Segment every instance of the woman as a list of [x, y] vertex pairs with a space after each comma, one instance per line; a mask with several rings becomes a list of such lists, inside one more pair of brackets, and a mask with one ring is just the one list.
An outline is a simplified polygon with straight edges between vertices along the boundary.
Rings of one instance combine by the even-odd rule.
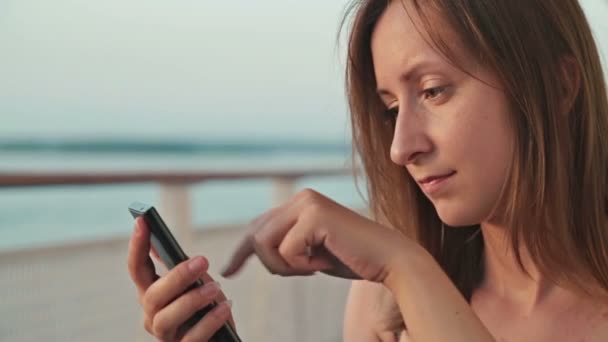
[[[608, 202], [608, 100], [598, 53], [587, 22], [577, 0], [391, 0], [363, 0], [354, 5], [355, 14], [349, 44], [347, 91], [352, 117], [354, 143], [368, 177], [370, 203], [375, 220], [363, 217], [308, 189], [253, 221], [248, 233], [222, 275], [232, 276], [252, 254], [256, 254], [272, 274], [299, 275], [320, 271], [353, 280], [345, 317], [344, 341], [608, 341], [608, 230], [606, 214]], [[196, 277], [206, 277], [207, 262], [202, 256], [183, 264], [158, 281], [149, 261], [146, 226], [137, 224], [129, 252], [130, 273], [138, 288], [148, 331], [163, 340], [205, 341], [231, 316], [225, 303], [185, 333], [178, 328], [193, 313], [221, 294], [213, 285], [207, 285], [203, 296], [193, 290], [176, 298]]]

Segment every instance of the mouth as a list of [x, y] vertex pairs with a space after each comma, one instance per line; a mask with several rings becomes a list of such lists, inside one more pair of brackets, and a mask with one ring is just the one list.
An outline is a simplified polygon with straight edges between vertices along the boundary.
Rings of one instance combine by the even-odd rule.
[[418, 180], [418, 182], [423, 190], [429, 195], [435, 193], [440, 190], [451, 177], [456, 174], [456, 171], [451, 171], [445, 174], [429, 176], [425, 178]]

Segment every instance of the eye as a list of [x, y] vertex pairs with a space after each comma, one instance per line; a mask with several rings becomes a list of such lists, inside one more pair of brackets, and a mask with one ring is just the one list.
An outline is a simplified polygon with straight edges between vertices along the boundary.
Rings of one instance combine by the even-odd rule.
[[425, 100], [428, 99], [432, 100], [437, 98], [441, 95], [443, 94], [447, 87], [443, 86], [440, 86], [436, 87], [430, 88], [423, 90], [423, 96]]

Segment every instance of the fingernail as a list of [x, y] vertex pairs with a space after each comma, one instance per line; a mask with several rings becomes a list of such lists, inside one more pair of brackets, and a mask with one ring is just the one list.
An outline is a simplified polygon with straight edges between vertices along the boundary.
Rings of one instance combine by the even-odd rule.
[[202, 272], [205, 266], [205, 262], [204, 262], [203, 258], [199, 257], [195, 257], [194, 259], [189, 262], [188, 267], [191, 272], [197, 273]]
[[206, 296], [212, 297], [216, 294], [220, 292], [221, 286], [219, 283], [215, 282], [211, 282], [202, 286], [200, 290], [201, 295], [208, 297]]
[[213, 314], [217, 317], [221, 319], [228, 316], [229, 313], [232, 306], [232, 302], [229, 300], [217, 304], [219, 305], [213, 310]]

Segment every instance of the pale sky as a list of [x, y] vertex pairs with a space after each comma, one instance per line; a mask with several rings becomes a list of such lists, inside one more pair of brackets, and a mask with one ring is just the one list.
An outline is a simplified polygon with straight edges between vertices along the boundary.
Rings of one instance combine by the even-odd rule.
[[[224, 137], [228, 138], [277, 137], [315, 138], [344, 141], [349, 136], [343, 88], [342, 62], [335, 44], [335, 37], [345, 4], [343, 0], [239, 0], [223, 1], [201, 0], [111, 0], [95, 1], [73, 0], [1, 0], [0, 5], [0, 114], [2, 118], [0, 137], [31, 136], [114, 136], [118, 137], [141, 136]], [[602, 47], [603, 55], [608, 57], [608, 0], [583, 0], [583, 4]]]

